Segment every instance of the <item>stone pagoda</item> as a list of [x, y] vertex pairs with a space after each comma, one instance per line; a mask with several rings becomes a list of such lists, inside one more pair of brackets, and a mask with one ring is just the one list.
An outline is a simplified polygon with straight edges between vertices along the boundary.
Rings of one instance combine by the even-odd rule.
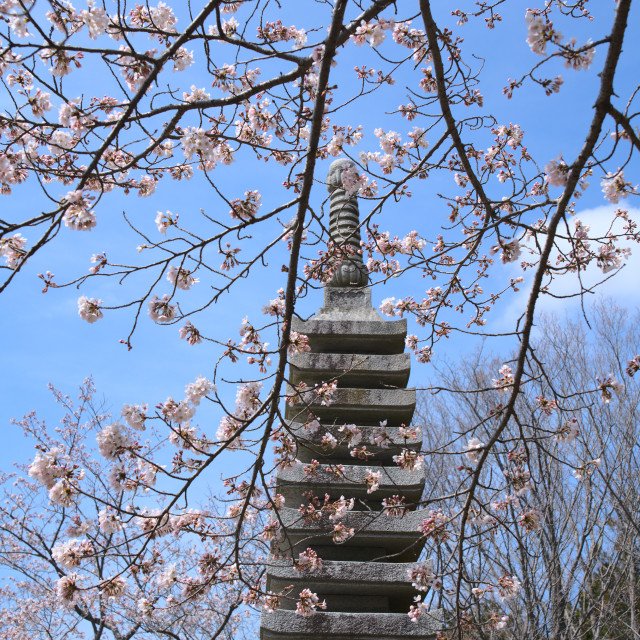
[[[338, 380], [328, 405], [317, 398], [286, 406], [286, 427], [296, 439], [298, 464], [277, 473], [277, 491], [285, 497], [285, 506], [276, 514], [284, 528], [282, 538], [274, 545], [266, 567], [267, 591], [287, 594], [274, 612], [262, 614], [260, 640], [432, 639], [441, 626], [441, 611], [424, 614], [415, 624], [407, 614], [417, 594], [408, 576], [423, 547], [424, 539], [417, 526], [425, 517], [416, 509], [425, 485], [424, 467], [412, 470], [400, 468], [392, 457], [421, 450], [421, 428], [408, 435], [401, 428], [411, 423], [416, 401], [415, 389], [407, 389], [411, 358], [405, 353], [406, 319], [385, 322], [372, 306], [367, 271], [361, 256], [357, 199], [346, 195], [342, 185], [342, 171], [350, 162], [340, 159], [331, 165], [327, 186], [331, 194], [330, 235], [332, 243], [343, 250], [341, 260], [324, 291], [324, 305], [316, 315], [305, 321], [294, 317], [291, 330], [308, 336], [310, 351], [293, 356], [290, 361], [290, 393], [304, 382], [309, 389]], [[316, 505], [330, 504], [343, 497], [349, 502], [353, 498], [353, 508], [337, 518], [319, 508], [316, 517], [304, 517], [297, 507], [310, 504], [311, 495], [317, 496]], [[309, 588], [327, 608], [307, 617], [296, 613], [296, 601], [301, 590]], [[293, 561], [310, 548], [323, 561], [320, 569], [300, 571]], [[338, 544], [334, 537], [337, 521], [347, 530], [346, 540]], [[389, 504], [405, 504], [389, 516]], [[371, 492], [371, 471], [377, 479], [377, 488]]]

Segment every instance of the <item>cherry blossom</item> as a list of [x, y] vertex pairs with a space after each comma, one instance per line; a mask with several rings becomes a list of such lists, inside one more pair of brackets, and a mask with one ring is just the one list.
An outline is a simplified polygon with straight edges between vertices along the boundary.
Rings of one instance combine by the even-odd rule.
[[491, 248], [491, 252], [494, 253], [501, 251], [500, 259], [504, 263], [512, 262], [518, 259], [520, 255], [520, 246], [519, 241], [515, 238], [508, 241], [504, 239], [500, 238], [497, 245]]
[[333, 541], [337, 544], [341, 544], [345, 542], [351, 538], [355, 535], [355, 529], [346, 527], [343, 523], [339, 523], [334, 526], [333, 537]]
[[527, 10], [526, 14], [527, 30], [528, 28], [527, 42], [533, 52], [539, 55], [545, 55], [548, 43], [552, 43], [559, 44], [563, 36], [553, 28], [553, 23], [543, 18], [531, 10]]
[[184, 326], [179, 329], [179, 335], [181, 339], [185, 339], [190, 345], [199, 344], [202, 342], [202, 338], [197, 328], [195, 327], [188, 321]]
[[604, 379], [596, 378], [598, 384], [597, 388], [601, 393], [602, 402], [606, 404], [613, 400], [613, 393], [620, 393], [623, 388], [622, 384], [618, 382], [612, 374], [607, 375]]
[[76, 603], [80, 596], [80, 591], [79, 584], [81, 577], [76, 572], [72, 572], [63, 576], [57, 581], [56, 588], [56, 596], [59, 602], [64, 606], [69, 607], [73, 607]]
[[516, 576], [503, 576], [498, 579], [498, 587], [500, 596], [503, 601], [513, 599], [517, 594], [521, 587], [521, 584], [519, 580]]
[[610, 202], [617, 204], [620, 198], [625, 198], [630, 194], [637, 194], [637, 185], [633, 187], [630, 182], [625, 181], [624, 171], [618, 169], [617, 173], [607, 173], [607, 176], [601, 182], [602, 190], [606, 199]]
[[437, 580], [431, 564], [425, 562], [414, 566], [407, 571], [409, 580], [411, 580], [413, 587], [419, 591], [428, 591], [431, 587], [440, 588], [441, 584]]
[[13, 236], [0, 239], [0, 256], [4, 258], [8, 267], [14, 270], [18, 266], [22, 258], [25, 254], [26, 240], [19, 232]]
[[627, 362], [626, 372], [628, 376], [633, 377], [638, 370], [640, 370], [640, 354]]
[[322, 568], [322, 561], [314, 550], [307, 548], [307, 550], [300, 553], [294, 565], [296, 570], [300, 572], [307, 572], [311, 573]]
[[403, 448], [400, 454], [393, 456], [394, 461], [401, 469], [407, 469], [412, 472], [419, 471], [423, 466], [424, 460], [424, 456], [413, 450]]
[[310, 617], [315, 613], [317, 609], [326, 609], [326, 602], [324, 601], [320, 602], [318, 596], [310, 591], [309, 589], [305, 589], [299, 593], [299, 599], [296, 605], [296, 614], [306, 617]]
[[564, 442], [568, 443], [573, 442], [580, 432], [578, 420], [575, 418], [571, 418], [565, 422], [562, 426], [556, 433], [554, 437], [557, 442]]
[[371, 469], [366, 469], [365, 484], [367, 488], [367, 493], [370, 494], [374, 492], [379, 488], [381, 480], [381, 472], [372, 471]]
[[481, 453], [485, 446], [486, 445], [477, 438], [471, 438], [468, 442], [464, 454], [467, 459], [471, 462], [475, 464], [479, 461], [479, 457]]
[[507, 393], [510, 391], [510, 387], [513, 385], [514, 379], [511, 367], [505, 364], [499, 369], [500, 378], [492, 380], [493, 386], [501, 393]]
[[78, 300], [78, 313], [82, 319], [89, 323], [93, 323], [103, 317], [103, 313], [100, 308], [103, 301], [95, 298], [90, 299], [85, 296], [81, 296]]
[[570, 167], [566, 164], [561, 155], [559, 155], [556, 159], [549, 162], [544, 168], [545, 174], [545, 181], [551, 186], [563, 187], [566, 186]]
[[155, 294], [148, 303], [148, 310], [149, 317], [157, 323], [168, 323], [175, 319], [177, 315], [177, 305], [170, 305], [170, 297], [165, 293], [161, 299]]
[[167, 273], [167, 280], [178, 288], [185, 290], [189, 290], [193, 285], [199, 281], [198, 278], [192, 277], [190, 271], [181, 267], [177, 268], [175, 266], [171, 265]]
[[159, 232], [166, 235], [166, 230], [171, 226], [176, 225], [177, 221], [177, 216], [175, 216], [169, 211], [164, 212], [158, 211], [155, 221]]

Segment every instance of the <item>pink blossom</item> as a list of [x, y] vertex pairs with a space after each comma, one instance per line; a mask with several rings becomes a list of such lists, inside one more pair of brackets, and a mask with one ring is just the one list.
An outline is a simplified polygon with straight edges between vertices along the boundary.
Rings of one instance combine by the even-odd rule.
[[566, 186], [570, 168], [564, 161], [561, 154], [556, 159], [549, 162], [544, 168], [545, 174], [546, 174], [544, 180], [551, 186], [559, 186], [563, 187]]
[[479, 461], [479, 457], [485, 444], [476, 438], [471, 438], [468, 442], [464, 454], [467, 459], [471, 462], [475, 464]]
[[72, 539], [65, 542], [56, 544], [52, 550], [52, 556], [56, 562], [66, 569], [72, 569], [80, 566], [83, 560], [94, 555], [95, 551], [93, 543], [86, 539]]
[[398, 455], [393, 456], [393, 460], [399, 465], [401, 469], [407, 469], [411, 472], [418, 471], [422, 468], [424, 460], [424, 456], [410, 449], [402, 449], [402, 452]]
[[407, 570], [409, 580], [411, 580], [413, 587], [419, 591], [428, 591], [433, 586], [436, 588], [440, 588], [441, 584], [436, 580], [436, 576], [433, 570], [432, 564], [429, 562], [422, 562]]
[[339, 428], [339, 432], [345, 434], [346, 438], [346, 442], [349, 447], [356, 446], [361, 442], [362, 438], [362, 431], [354, 424], [345, 424]]
[[514, 599], [521, 587], [521, 584], [519, 580], [516, 576], [505, 576], [498, 578], [498, 587], [501, 599], [504, 601]]
[[506, 263], [516, 261], [520, 255], [520, 248], [519, 241], [515, 238], [508, 240], [499, 237], [497, 245], [491, 248], [491, 253], [494, 254], [501, 250], [502, 252], [500, 256], [503, 263]]
[[104, 316], [100, 308], [103, 301], [95, 298], [89, 299], [85, 296], [81, 296], [78, 300], [78, 313], [82, 319], [89, 323], [93, 323]]
[[424, 536], [432, 539], [438, 543], [442, 543], [450, 538], [450, 534], [447, 530], [447, 525], [452, 523], [451, 518], [445, 513], [440, 510], [436, 511], [430, 510], [426, 519], [418, 526], [418, 530], [422, 532]]
[[333, 503], [330, 507], [330, 512], [329, 519], [335, 521], [339, 520], [345, 516], [347, 512], [352, 510], [354, 506], [355, 502], [354, 498], [349, 499], [345, 499], [344, 496], [340, 496], [340, 498]]
[[290, 334], [288, 351], [289, 355], [299, 354], [310, 351], [309, 340], [306, 335], [291, 331]]
[[547, 43], [551, 42], [556, 44], [560, 44], [562, 38], [562, 34], [556, 31], [553, 27], [553, 23], [549, 21], [545, 21], [541, 16], [537, 15], [531, 10], [527, 10], [526, 17], [528, 33], [526, 40], [533, 52], [539, 55], [546, 54]]
[[414, 601], [416, 604], [410, 606], [410, 611], [409, 609], [408, 615], [412, 623], [417, 623], [421, 616], [427, 611], [427, 607], [426, 603], [422, 602], [422, 596], [419, 595], [414, 597]]
[[66, 226], [73, 230], [89, 231], [97, 225], [96, 216], [94, 211], [89, 211], [89, 199], [84, 196], [82, 191], [76, 191], [68, 192], [62, 200], [62, 205], [67, 207], [63, 219]]
[[601, 396], [602, 402], [606, 404], [612, 401], [613, 397], [613, 393], [620, 393], [624, 390], [624, 386], [616, 380], [612, 374], [610, 374], [602, 380], [600, 378], [596, 378], [598, 383], [597, 390], [601, 391]]
[[148, 303], [148, 315], [155, 323], [168, 323], [175, 319], [177, 315], [177, 305], [170, 305], [170, 297], [165, 293], [161, 299], [155, 294]]
[[320, 602], [318, 596], [310, 591], [309, 589], [305, 589], [299, 593], [299, 599], [296, 605], [296, 614], [306, 617], [312, 616], [316, 611], [316, 609], [326, 609], [326, 601]]
[[505, 364], [499, 369], [500, 378], [492, 380], [494, 388], [500, 392], [504, 394], [509, 393], [510, 389], [513, 385], [514, 379], [511, 368]]
[[561, 428], [556, 433], [554, 438], [557, 442], [564, 443], [572, 442], [579, 434], [579, 426], [578, 421], [575, 417], [565, 421]]
[[566, 45], [566, 49], [562, 52], [562, 56], [565, 60], [564, 65], [567, 68], [572, 68], [575, 70], [589, 69], [592, 65], [595, 54], [595, 47], [590, 39], [589, 39], [583, 47], [576, 47], [577, 40], [573, 37], [570, 42]]
[[200, 400], [205, 397], [216, 389], [216, 387], [213, 383], [203, 376], [199, 376], [194, 382], [187, 385], [185, 391], [187, 401], [196, 406], [200, 404]]
[[178, 72], [182, 71], [193, 64], [194, 60], [193, 56], [193, 52], [190, 52], [183, 47], [180, 47], [174, 55], [172, 59], [174, 63], [173, 71]]
[[592, 475], [596, 469], [600, 466], [601, 462], [601, 458], [597, 458], [580, 466], [573, 470], [573, 474], [576, 479], [580, 481], [584, 480]]
[[389, 316], [393, 316], [397, 315], [395, 308], [394, 301], [395, 303], [395, 297], [391, 297], [383, 300], [379, 307], [382, 314]]
[[307, 550], [300, 553], [297, 560], [294, 561], [294, 567], [296, 571], [312, 573], [322, 568], [322, 560], [317, 555], [317, 554], [313, 549], [307, 548]]
[[261, 206], [261, 194], [256, 190], [247, 190], [245, 193], [245, 200], [236, 199], [231, 202], [231, 209], [229, 213], [233, 219], [250, 220], [254, 219], [259, 207]]
[[404, 496], [393, 495], [392, 497], [383, 499], [382, 503], [384, 514], [389, 517], [403, 517], [407, 509]]
[[177, 268], [172, 265], [169, 268], [167, 275], [167, 280], [178, 288], [185, 290], [189, 290], [195, 283], [199, 282], [199, 279], [192, 276], [190, 271], [181, 267]]
[[20, 233], [19, 233], [0, 239], [0, 256], [5, 258], [7, 266], [12, 269], [16, 269], [25, 254], [26, 240]]
[[100, 529], [107, 535], [113, 534], [125, 528], [125, 525], [118, 514], [109, 509], [105, 508], [100, 511], [98, 515]]
[[145, 429], [144, 423], [147, 418], [146, 413], [149, 405], [134, 405], [124, 404], [121, 410], [121, 415], [127, 424], [130, 427], [138, 431], [144, 431]]
[[166, 235], [166, 230], [171, 226], [177, 224], [178, 215], [174, 217], [172, 213], [169, 211], [164, 212], [158, 211], [156, 216], [155, 221], [158, 231], [164, 235]]
[[88, 3], [88, 9], [80, 12], [80, 14], [84, 23], [88, 28], [90, 38], [95, 40], [101, 35], [105, 33], [109, 24], [109, 17], [104, 8], [102, 7], [96, 7], [94, 1], [90, 0]]
[[202, 342], [202, 338], [198, 330], [192, 323], [188, 321], [184, 326], [179, 329], [179, 335], [181, 339], [185, 339], [190, 345], [199, 344]]
[[60, 604], [69, 608], [73, 607], [76, 603], [80, 596], [80, 593], [78, 585], [82, 578], [76, 573], [72, 572], [58, 579], [55, 590], [56, 598]]
[[127, 450], [133, 443], [131, 438], [124, 428], [122, 424], [116, 422], [106, 426], [97, 434], [96, 439], [101, 455], [107, 459], [112, 460], [119, 458], [123, 451]]
[[355, 529], [347, 527], [341, 523], [337, 523], [339, 524], [334, 525], [333, 537], [333, 541], [337, 544], [341, 544], [345, 542], [351, 538], [355, 535]]
[[638, 370], [640, 370], [640, 354], [627, 362], [626, 372], [628, 376], [633, 377]]
[[365, 484], [367, 488], [367, 494], [370, 494], [374, 492], [379, 488], [381, 480], [381, 472], [375, 472], [370, 469], [366, 469]]
[[620, 168], [616, 173], [607, 173], [607, 176], [601, 182], [602, 190], [606, 199], [613, 203], [618, 203], [620, 198], [625, 198], [630, 194], [637, 194], [638, 185], [634, 186], [629, 182], [625, 181], [624, 173]]

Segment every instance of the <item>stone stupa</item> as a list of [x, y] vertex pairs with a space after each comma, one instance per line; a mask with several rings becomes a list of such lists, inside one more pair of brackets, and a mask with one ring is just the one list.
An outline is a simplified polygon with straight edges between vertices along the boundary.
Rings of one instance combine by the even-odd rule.
[[[310, 388], [337, 380], [337, 387], [327, 405], [317, 400], [285, 407], [286, 428], [296, 438], [298, 465], [277, 472], [277, 491], [285, 497], [285, 506], [276, 515], [283, 527], [283, 535], [274, 545], [266, 567], [267, 591], [289, 594], [281, 599], [280, 608], [262, 615], [260, 640], [371, 640], [432, 639], [441, 627], [442, 611], [430, 611], [414, 623], [407, 614], [417, 593], [408, 574], [420, 555], [425, 540], [418, 527], [425, 515], [416, 508], [425, 486], [425, 469], [401, 469], [393, 459], [404, 451], [419, 452], [422, 442], [420, 426], [410, 437], [402, 437], [401, 428], [410, 424], [416, 404], [416, 389], [407, 389], [411, 358], [405, 352], [406, 320], [385, 321], [372, 307], [367, 270], [361, 257], [357, 199], [346, 194], [342, 184], [342, 172], [350, 163], [342, 159], [332, 163], [327, 184], [331, 194], [330, 241], [344, 251], [324, 292], [324, 306], [309, 320], [293, 319], [292, 330], [308, 336], [310, 351], [290, 357], [290, 390], [304, 382]], [[338, 520], [353, 535], [339, 544], [334, 541], [336, 521], [324, 512], [321, 517], [305, 518], [298, 510], [299, 505], [308, 505], [312, 493], [320, 502], [354, 498], [354, 506]], [[306, 618], [296, 613], [296, 601], [301, 590], [308, 589], [327, 605]], [[312, 571], [297, 571], [293, 561], [309, 548], [322, 560], [322, 567]], [[398, 510], [405, 515], [388, 515], [388, 505], [403, 498], [406, 507]], [[376, 490], [368, 493], [366, 478], [370, 471], [380, 475]], [[355, 436], [343, 425], [356, 425]], [[360, 451], [360, 457], [351, 456], [354, 447]]]

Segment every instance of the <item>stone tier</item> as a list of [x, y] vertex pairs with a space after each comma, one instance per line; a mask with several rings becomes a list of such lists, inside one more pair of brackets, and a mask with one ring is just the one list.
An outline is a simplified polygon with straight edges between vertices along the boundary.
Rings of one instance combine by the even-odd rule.
[[417, 623], [413, 623], [406, 614], [384, 613], [347, 613], [325, 612], [306, 618], [287, 610], [276, 610], [273, 614], [262, 614], [260, 640], [401, 640], [408, 638], [415, 640], [425, 640], [434, 638], [436, 633], [442, 629], [442, 610], [436, 610], [423, 614]]
[[[302, 423], [294, 422], [289, 424], [288, 428], [297, 441], [297, 452], [296, 457], [301, 461], [307, 463], [314, 459], [324, 462], [341, 460], [346, 464], [364, 465], [381, 464], [394, 465], [393, 456], [400, 454], [403, 449], [420, 450], [422, 446], [422, 431], [420, 426], [416, 427], [418, 438], [406, 439], [401, 436], [399, 427], [384, 427], [389, 438], [388, 447], [380, 447], [373, 444], [374, 430], [380, 428], [377, 426], [356, 424], [362, 433], [362, 440], [359, 446], [366, 445], [368, 451], [375, 455], [369, 460], [358, 460], [350, 456], [351, 447], [346, 445], [344, 433], [338, 431], [343, 424], [322, 424], [314, 433]], [[331, 434], [338, 442], [338, 447], [328, 452], [322, 447], [321, 440], [326, 433]]]
[[334, 522], [324, 515], [319, 519], [314, 521], [304, 520], [296, 508], [284, 508], [279, 511], [280, 519], [285, 528], [286, 538], [280, 542], [278, 550], [281, 554], [296, 557], [308, 548], [315, 549], [321, 559], [336, 560], [415, 562], [424, 545], [424, 538], [418, 527], [424, 519], [424, 514], [419, 511], [408, 511], [401, 517], [388, 516], [379, 511], [349, 511], [339, 521], [346, 527], [355, 531], [355, 535], [343, 543], [337, 545], [333, 540]]
[[389, 426], [409, 425], [415, 410], [416, 400], [416, 389], [343, 388], [338, 388], [333, 393], [331, 404], [327, 405], [321, 404], [320, 400], [315, 400], [309, 405], [287, 405], [285, 411], [285, 420], [298, 422], [305, 420], [310, 410], [321, 422], [348, 424], [359, 423], [378, 426], [381, 420], [386, 420]]
[[299, 572], [286, 561], [272, 561], [268, 567], [267, 590], [279, 593], [291, 589], [291, 597], [282, 599], [281, 607], [287, 610], [296, 609], [297, 594], [306, 587], [318, 595], [321, 601], [325, 600], [329, 611], [358, 612], [369, 613], [378, 612], [406, 614], [412, 604], [416, 592], [408, 580], [408, 570], [414, 567], [413, 563], [380, 563], [323, 561], [321, 568], [311, 572]]
[[354, 387], [406, 388], [408, 382], [410, 370], [410, 356], [406, 353], [385, 355], [373, 354], [339, 353], [312, 353], [295, 354], [290, 360], [290, 383], [296, 385], [303, 380], [310, 386], [337, 379], [339, 388]]
[[349, 319], [335, 319], [331, 318], [321, 319], [312, 318], [306, 321], [294, 317], [292, 323], [292, 330], [305, 335], [309, 338], [309, 345], [313, 353], [343, 353], [398, 354], [404, 351], [407, 328], [406, 319], [391, 322], [387, 322], [380, 319], [360, 321]]
[[372, 354], [400, 354], [404, 352], [407, 324], [406, 319], [390, 321], [384, 320], [377, 311], [371, 307], [371, 289], [335, 288], [326, 287], [324, 291], [324, 305], [316, 315], [307, 320], [297, 317], [292, 318], [292, 330], [307, 335], [309, 339], [309, 345], [313, 353], [329, 353], [340, 354], [349, 353]]
[[[287, 505], [294, 506], [305, 501], [301, 494], [311, 488], [315, 494], [321, 497], [327, 494], [334, 500], [339, 499], [341, 495], [356, 498], [356, 511], [365, 508], [361, 501], [369, 506], [378, 505], [385, 498], [395, 495], [404, 495], [408, 504], [418, 502], [424, 489], [426, 472], [424, 469], [413, 471], [396, 467], [383, 467], [370, 463], [368, 467], [353, 465], [343, 465], [343, 472], [340, 476], [326, 470], [326, 465], [318, 467], [312, 477], [307, 476], [302, 464], [277, 472], [277, 489], [285, 498]], [[368, 495], [365, 483], [365, 477], [369, 468], [373, 471], [381, 473], [380, 484], [376, 491]]]

